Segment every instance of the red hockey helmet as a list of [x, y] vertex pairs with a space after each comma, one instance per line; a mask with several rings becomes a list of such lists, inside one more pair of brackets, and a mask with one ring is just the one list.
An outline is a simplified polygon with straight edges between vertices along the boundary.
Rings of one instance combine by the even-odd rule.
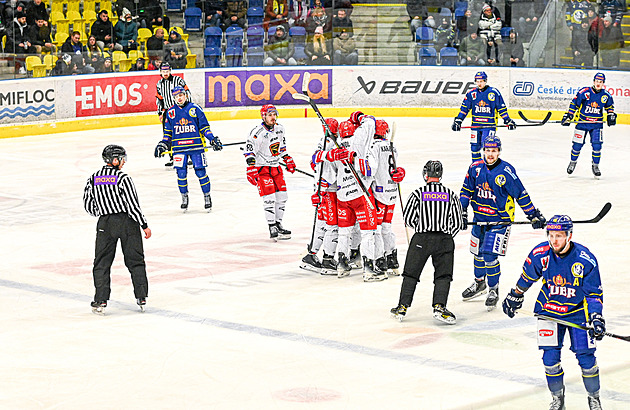
[[[329, 129], [332, 133], [336, 135], [338, 133], [339, 125], [338, 121], [334, 118], [326, 118], [325, 121]], [[326, 127], [324, 125], [323, 127], [324, 131], [326, 131]]]
[[376, 120], [375, 123], [375, 136], [381, 137], [384, 138], [389, 131], [389, 127], [388, 123], [384, 120]]
[[356, 128], [352, 122], [348, 121], [344, 121], [339, 124], [339, 134], [341, 138], [345, 138], [353, 136], [354, 133]]
[[275, 112], [277, 116], [278, 114], [278, 112], [276, 107], [272, 104], [266, 104], [265, 106], [264, 104], [260, 111], [261, 112], [261, 116], [265, 116], [266, 114], [270, 112]]

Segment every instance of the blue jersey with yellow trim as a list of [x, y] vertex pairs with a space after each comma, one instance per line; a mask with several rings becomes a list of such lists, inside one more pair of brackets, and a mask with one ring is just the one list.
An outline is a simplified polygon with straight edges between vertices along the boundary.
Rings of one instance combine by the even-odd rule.
[[505, 103], [501, 94], [498, 90], [492, 87], [487, 86], [482, 89], [477, 88], [468, 92], [463, 101], [457, 118], [463, 119], [467, 116], [468, 112], [472, 110], [472, 126], [497, 126], [497, 114], [501, 116], [506, 122], [510, 120]]
[[497, 221], [514, 221], [514, 198], [527, 216], [533, 214], [535, 208], [528, 194], [516, 173], [515, 169], [508, 162], [497, 159], [494, 165], [488, 166], [483, 160], [474, 162], [470, 166], [460, 193], [460, 200], [464, 210], [471, 204], [474, 214], [474, 221], [486, 222]]
[[562, 256], [555, 255], [548, 242], [542, 242], [530, 252], [523, 265], [522, 273], [517, 283], [518, 287], [525, 290], [542, 277], [543, 283], [534, 308], [534, 313], [560, 318], [576, 323], [584, 323], [593, 311], [602, 314], [603, 306], [603, 292], [597, 258], [584, 246], [572, 241], [570, 250]]
[[[613, 98], [609, 92], [603, 89], [598, 91], [591, 87], [582, 87], [578, 92], [571, 102], [568, 110], [569, 118], [573, 118], [577, 110], [578, 116], [577, 121], [582, 122], [603, 122], [603, 118], [604, 108], [609, 114], [614, 112], [614, 103]], [[594, 124], [576, 124], [577, 129], [585, 130], [603, 128], [603, 123], [596, 123]]]
[[166, 112], [166, 120], [164, 126], [164, 132], [163, 141], [170, 142], [174, 154], [185, 151], [188, 152], [204, 150], [205, 146], [203, 136], [211, 140], [212, 135], [208, 121], [202, 108], [196, 104], [189, 102], [182, 106], [174, 105]]

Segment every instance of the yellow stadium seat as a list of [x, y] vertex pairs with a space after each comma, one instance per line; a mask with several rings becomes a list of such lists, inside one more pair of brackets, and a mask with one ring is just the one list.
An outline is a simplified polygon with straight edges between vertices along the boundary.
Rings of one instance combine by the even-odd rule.
[[124, 72], [128, 71], [131, 67], [131, 61], [123, 51], [121, 51], [117, 50], [113, 52], [112, 60], [113, 60], [114, 67], [117, 66], [119, 67], [118, 71], [120, 72]]
[[85, 30], [85, 20], [78, 11], [70, 10], [69, 10], [66, 17], [72, 25], [72, 29], [73, 31], [77, 31], [84, 32]]
[[128, 54], [128, 56], [132, 63], [136, 63], [134, 62], [139, 58], [144, 58], [143, 53], [139, 50], [130, 50]]
[[42, 63], [39, 56], [27, 56], [26, 59], [26, 68], [27, 72], [31, 74], [34, 77], [46, 77], [46, 65]]
[[69, 36], [70, 35], [66, 32], [57, 32], [55, 35], [55, 37], [54, 42], [58, 49], [60, 49]]
[[80, 6], [81, 0], [68, 0], [67, 5], [67, 13], [71, 11], [76, 11], [78, 14], [80, 11]]
[[52, 54], [49, 54], [44, 56], [43, 62], [46, 67], [47, 70], [52, 70], [56, 64], [58, 57]]
[[146, 28], [139, 28], [138, 31], [138, 42], [141, 43], [146, 42], [146, 40], [152, 36], [152, 33], [150, 29]]
[[86, 11], [92, 11], [96, 12], [96, 4], [95, 6], [96, 1], [94, 0], [84, 0], [83, 3], [83, 15], [87, 20]]
[[50, 12], [50, 20], [52, 25], [56, 26], [56, 33], [62, 32], [67, 33], [69, 32], [69, 20], [65, 17], [63, 13], [59, 12]]
[[187, 63], [185, 68], [196, 68], [196, 59], [197, 55], [193, 54], [190, 53], [190, 50], [187, 56]]
[[83, 18], [84, 18], [88, 28], [90, 30], [93, 24], [97, 19], [97, 15], [93, 8], [90, 10], [84, 10], [83, 14]]
[[59, 12], [63, 13], [64, 5], [65, 4], [61, 1], [56, 1], [52, 0], [50, 5], [51, 13], [54, 12]]

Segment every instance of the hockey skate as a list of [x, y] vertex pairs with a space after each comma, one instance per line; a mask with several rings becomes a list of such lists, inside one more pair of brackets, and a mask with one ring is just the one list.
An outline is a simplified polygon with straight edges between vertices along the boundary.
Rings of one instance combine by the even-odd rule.
[[601, 172], [598, 164], [593, 163], [592, 166], [592, 171], [595, 177], [597, 178], [601, 176]]
[[456, 318], [454, 314], [447, 309], [441, 304], [435, 304], [433, 307], [433, 317], [437, 320], [446, 323], [453, 326], [456, 322]]
[[291, 231], [283, 228], [280, 222], [276, 222], [276, 226], [278, 231], [278, 239], [281, 240], [287, 240], [291, 238]]
[[387, 261], [385, 257], [381, 257], [381, 258], [376, 259], [375, 263], [376, 265], [379, 269], [380, 270], [384, 272], [387, 272], [388, 268], [387, 265]]
[[212, 207], [212, 202], [211, 198], [210, 193], [205, 193], [204, 196], [204, 206], [206, 210], [210, 211]]
[[144, 297], [140, 298], [137, 298], [136, 300], [139, 307], [142, 313], [145, 311], [146, 299], [145, 297]]
[[367, 257], [363, 256], [363, 265], [364, 269], [363, 276], [363, 282], [375, 282], [382, 281], [387, 279], [387, 273], [381, 270], [374, 261], [367, 258]]
[[570, 162], [567, 168], [567, 172], [568, 174], [572, 174], [574, 171], [576, 167], [576, 161], [570, 161]]
[[498, 291], [499, 293], [499, 289], [498, 284], [497, 286], [490, 288], [488, 295], [485, 302], [485, 305], [488, 311], [491, 311], [496, 308], [497, 303], [499, 298]]
[[107, 301], [102, 301], [98, 302], [94, 301], [92, 303], [91, 301], [92, 312], [96, 314], [103, 315], [105, 315], [104, 310], [107, 306]]
[[314, 272], [321, 273], [322, 266], [316, 255], [317, 254], [309, 253], [301, 259], [301, 263], [299, 267], [305, 270]]
[[588, 396], [588, 400], [589, 410], [601, 410], [602, 408], [599, 396], [597, 394], [597, 396], [589, 394]]
[[270, 239], [277, 242], [279, 234], [276, 224], [271, 224], [273, 225], [269, 225], [270, 237]]
[[[564, 389], [559, 392], [553, 393], [552, 394], [552, 401], [550, 404], [549, 410], [565, 410], [564, 398]], [[590, 404], [590, 399], [589, 401], [589, 406]]]
[[362, 269], [363, 267], [362, 263], [361, 262], [361, 257], [360, 250], [358, 249], [351, 249], [350, 251], [349, 264], [352, 270], [353, 269]]
[[349, 276], [350, 273], [352, 269], [348, 260], [344, 253], [339, 253], [338, 255], [337, 274], [338, 278], [342, 278], [348, 276]]
[[399, 276], [400, 274], [398, 270], [399, 266], [399, 264], [397, 258], [397, 251], [398, 250], [394, 249], [391, 254], [387, 255], [387, 271], [388, 275]]
[[484, 279], [480, 280], [475, 279], [472, 285], [465, 289], [462, 295], [463, 300], [466, 301], [477, 297], [487, 293], [487, 287], [486, 283]]
[[334, 259], [332, 255], [328, 255], [324, 254], [321, 265], [322, 266], [321, 275], [336, 275], [338, 274], [337, 269], [337, 264]]
[[406, 312], [408, 308], [408, 306], [401, 304], [400, 304], [396, 307], [391, 309], [390, 312], [392, 317], [397, 319], [401, 322], [402, 322], [406, 314]]
[[182, 210], [186, 211], [188, 207], [189, 201], [189, 197], [187, 193], [185, 194], [181, 194], [182, 196], [182, 201], [181, 206], [180, 206]]

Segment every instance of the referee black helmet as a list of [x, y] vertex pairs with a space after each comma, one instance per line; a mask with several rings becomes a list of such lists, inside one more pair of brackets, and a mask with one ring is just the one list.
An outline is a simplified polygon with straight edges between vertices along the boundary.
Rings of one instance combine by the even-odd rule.
[[429, 160], [425, 165], [423, 169], [423, 177], [425, 182], [430, 178], [436, 178], [441, 179], [443, 172], [443, 168], [441, 162], [436, 160]]
[[126, 150], [122, 146], [111, 144], [106, 146], [103, 150], [102, 155], [103, 160], [108, 164], [112, 164], [113, 160], [116, 159], [120, 161], [127, 158]]

